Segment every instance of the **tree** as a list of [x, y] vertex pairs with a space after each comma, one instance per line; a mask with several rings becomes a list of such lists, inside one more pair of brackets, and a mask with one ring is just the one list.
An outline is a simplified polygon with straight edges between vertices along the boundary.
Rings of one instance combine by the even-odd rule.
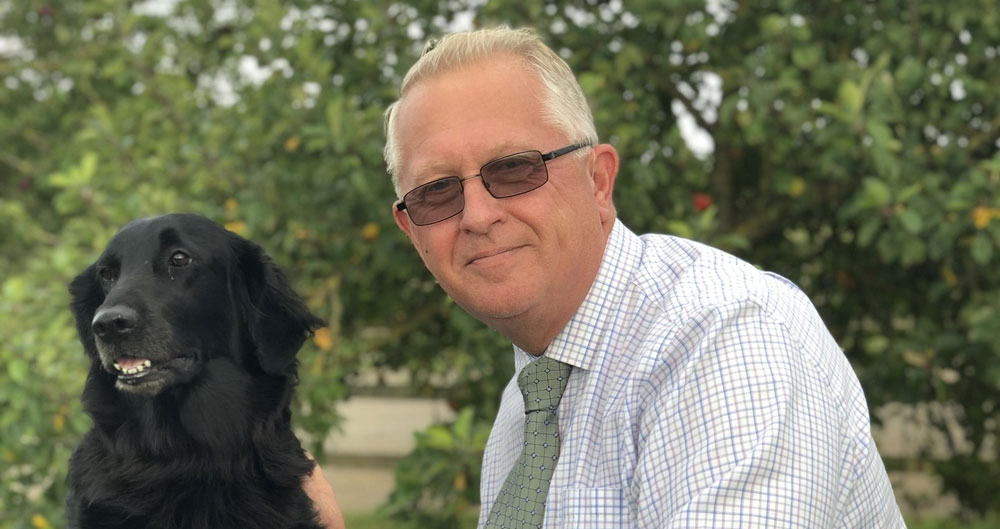
[[[925, 462], [971, 511], [997, 510], [1000, 466], [995, 438], [1000, 411], [1000, 333], [996, 325], [1000, 288], [996, 251], [1000, 243], [1000, 100], [993, 96], [1000, 79], [1000, 7], [988, 0], [811, 3], [782, 0], [753, 2], [664, 0], [538, 2], [534, 3], [294, 1], [48, 2], [0, 2], [0, 220], [5, 230], [0, 242], [0, 459], [0, 527], [60, 526], [66, 458], [88, 423], [77, 402], [85, 367], [70, 321], [65, 284], [96, 256], [115, 229], [132, 218], [169, 211], [199, 211], [264, 245], [328, 325], [304, 351], [296, 421], [317, 441], [336, 425], [335, 404], [348, 396], [351, 379], [363, 367], [410, 369], [419, 391], [440, 393], [465, 410], [460, 422], [423, 433], [414, 461], [476, 459], [449, 451], [448, 435], [479, 445], [511, 371], [509, 343], [465, 314], [439, 290], [391, 219], [392, 192], [381, 158], [381, 114], [426, 39], [471, 16], [473, 25], [532, 25], [570, 62], [590, 98], [601, 138], [614, 143], [624, 159], [615, 197], [620, 218], [637, 231], [669, 232], [714, 244], [794, 280], [808, 292], [854, 365], [874, 409], [887, 401], [952, 405], [967, 445], [956, 444], [951, 459]], [[391, 508], [443, 520], [477, 500], [478, 467], [451, 465], [423, 481], [406, 461]], [[689, 145], [680, 128], [701, 130], [710, 141]], [[430, 383], [443, 372], [453, 376], [446, 388]]]

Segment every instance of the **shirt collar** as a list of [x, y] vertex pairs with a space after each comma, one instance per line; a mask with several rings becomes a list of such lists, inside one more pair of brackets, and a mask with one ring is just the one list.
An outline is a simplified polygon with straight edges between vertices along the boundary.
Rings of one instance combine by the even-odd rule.
[[[609, 237], [599, 271], [587, 295], [574, 315], [563, 330], [554, 338], [544, 354], [554, 359], [585, 370], [593, 368], [607, 340], [607, 335], [614, 323], [614, 314], [627, 290], [641, 257], [641, 239], [616, 219]], [[518, 372], [535, 357], [515, 346], [515, 371]]]

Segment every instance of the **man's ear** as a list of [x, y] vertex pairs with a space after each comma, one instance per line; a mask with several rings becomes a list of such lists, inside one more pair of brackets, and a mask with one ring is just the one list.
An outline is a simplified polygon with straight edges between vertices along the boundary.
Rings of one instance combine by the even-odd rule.
[[96, 264], [92, 264], [73, 279], [69, 285], [69, 291], [71, 298], [70, 309], [74, 317], [79, 337], [87, 354], [93, 358], [97, 358], [97, 351], [92, 329], [92, 324], [95, 313], [103, 302], [105, 297], [97, 276]]
[[413, 226], [410, 222], [407, 212], [404, 210], [400, 210], [397, 206], [401, 201], [396, 201], [392, 206], [392, 210], [395, 222], [400, 229], [412, 240], [411, 232]]
[[600, 210], [602, 223], [613, 221], [616, 215], [613, 203], [613, 189], [619, 166], [619, 158], [617, 152], [611, 144], [598, 144], [594, 149], [593, 183], [595, 200]]
[[283, 274], [261, 248], [254, 243], [235, 235], [230, 235], [237, 264], [237, 288], [243, 291], [240, 302], [244, 309], [246, 325], [259, 363], [263, 371], [270, 374], [285, 374], [294, 365], [295, 355], [307, 337], [316, 329], [323, 325], [323, 321], [312, 314], [297, 293], [292, 290]]

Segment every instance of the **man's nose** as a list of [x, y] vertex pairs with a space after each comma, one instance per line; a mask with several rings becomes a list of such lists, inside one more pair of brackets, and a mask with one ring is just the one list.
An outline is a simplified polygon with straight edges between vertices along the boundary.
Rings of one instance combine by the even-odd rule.
[[480, 177], [467, 180], [463, 185], [464, 203], [464, 208], [461, 214], [461, 228], [465, 231], [476, 233], [485, 233], [494, 224], [503, 220], [506, 214], [500, 199], [495, 198], [487, 191], [484, 180]]

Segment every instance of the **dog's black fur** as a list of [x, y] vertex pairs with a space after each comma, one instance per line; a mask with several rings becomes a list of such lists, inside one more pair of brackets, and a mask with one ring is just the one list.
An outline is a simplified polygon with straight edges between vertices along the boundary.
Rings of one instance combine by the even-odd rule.
[[70, 459], [67, 511], [70, 528], [252, 529], [319, 528], [317, 513], [301, 485], [314, 468], [291, 429], [289, 405], [296, 380], [295, 355], [307, 336], [320, 325], [259, 246], [198, 215], [173, 214], [131, 222], [115, 235], [100, 258], [71, 282], [72, 310], [83, 346], [92, 363], [81, 399], [94, 424]]

